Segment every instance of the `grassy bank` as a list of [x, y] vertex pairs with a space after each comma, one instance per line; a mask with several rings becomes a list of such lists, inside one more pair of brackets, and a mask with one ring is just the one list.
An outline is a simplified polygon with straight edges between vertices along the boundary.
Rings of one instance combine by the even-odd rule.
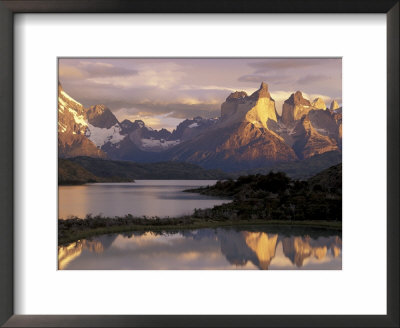
[[301, 221], [279, 220], [251, 219], [232, 219], [216, 220], [190, 217], [190, 216], [175, 218], [135, 218], [130, 216], [110, 218], [104, 217], [89, 217], [85, 219], [76, 218], [72, 218], [64, 220], [60, 219], [58, 225], [58, 244], [62, 245], [82, 239], [88, 238], [99, 235], [135, 231], [168, 231], [170, 232], [190, 229], [213, 228], [235, 226], [254, 226], [258, 225], [289, 226], [303, 226], [336, 230], [341, 230], [343, 223], [336, 221]]

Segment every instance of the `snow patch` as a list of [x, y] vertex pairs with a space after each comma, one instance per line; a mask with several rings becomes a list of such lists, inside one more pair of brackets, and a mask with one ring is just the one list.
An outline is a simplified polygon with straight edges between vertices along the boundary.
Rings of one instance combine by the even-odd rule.
[[76, 111], [70, 108], [68, 108], [69, 112], [73, 114], [75, 122], [79, 125], [85, 126], [89, 126], [88, 125], [86, 121], [83, 116], [84, 115], [79, 115]]
[[143, 148], [149, 148], [147, 149], [154, 148], [167, 149], [176, 145], [180, 143], [180, 140], [173, 140], [169, 141], [162, 139], [159, 140], [155, 139], [141, 139], [142, 145]]
[[63, 107], [68, 107], [68, 104], [60, 97], [58, 98], [59, 102], [59, 106], [60, 106], [60, 102]]
[[120, 126], [116, 124], [108, 129], [106, 128], [102, 128], [96, 127], [92, 125], [89, 123], [87, 123], [88, 129], [86, 135], [97, 147], [101, 147], [102, 146], [108, 142], [115, 144], [121, 141], [125, 138], [125, 135], [122, 135]]
[[315, 128], [316, 131], [323, 134], [327, 134], [329, 132], [325, 129], [321, 128]]
[[71, 97], [66, 93], [63, 91], [61, 91], [61, 95], [67, 99], [68, 100], [72, 102], [81, 107], [82, 107], [82, 104], [81, 104]]
[[58, 121], [59, 131], [59, 132], [64, 133], [66, 132], [67, 128], [63, 123], [59, 122]]
[[199, 127], [199, 124], [198, 123], [194, 123], [190, 125], [189, 124], [188, 128], [194, 128]]

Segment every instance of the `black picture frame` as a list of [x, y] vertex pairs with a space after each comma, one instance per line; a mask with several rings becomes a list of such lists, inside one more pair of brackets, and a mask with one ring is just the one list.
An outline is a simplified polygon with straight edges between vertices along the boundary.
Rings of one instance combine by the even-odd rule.
[[[399, 0], [272, 0], [268, 1], [250, 0], [205, 0], [201, 1], [167, 0], [91, 0], [33, 0], [28, 1], [12, 0], [0, 0], [0, 150], [0, 317], [0, 323], [6, 327], [138, 327], [162, 326], [193, 327], [204, 326], [263, 327], [399, 327], [399, 132]], [[132, 315], [112, 316], [68, 315], [14, 315], [14, 304], [13, 237], [13, 177], [14, 173], [13, 148], [13, 42], [14, 16], [18, 13], [385, 13], [387, 18], [387, 315], [371, 315], [367, 316], [351, 315], [303, 315], [281, 316], [277, 315], [235, 316], [179, 316], [175, 315], [163, 316], [152, 315], [148, 316]]]

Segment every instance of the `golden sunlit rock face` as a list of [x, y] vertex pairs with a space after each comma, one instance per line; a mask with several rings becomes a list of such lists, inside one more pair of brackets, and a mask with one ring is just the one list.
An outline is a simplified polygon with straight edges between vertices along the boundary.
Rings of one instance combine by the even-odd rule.
[[323, 98], [315, 98], [312, 103], [304, 97], [301, 91], [296, 91], [283, 103], [281, 116], [277, 113], [275, 101], [271, 96], [268, 85], [263, 81], [258, 89], [249, 96], [244, 90], [231, 93], [221, 105], [221, 114], [220, 118], [206, 119], [199, 117], [181, 122], [173, 133], [163, 130], [157, 131], [145, 126], [142, 120], [119, 122], [111, 110], [104, 105], [96, 105], [86, 108], [72, 98], [59, 86], [58, 109], [58, 145], [60, 157], [87, 156], [114, 159], [120, 159], [144, 162], [149, 161], [173, 161], [188, 162], [208, 168], [215, 168], [231, 171], [263, 167], [274, 163], [306, 159], [319, 154], [334, 151], [340, 152], [342, 134], [341, 109], [336, 101], [332, 102], [331, 109], [327, 109]]
[[319, 98], [315, 98], [311, 105], [316, 109], [320, 109], [325, 110], [327, 109], [326, 105], [322, 98], [318, 97]]
[[268, 90], [268, 85], [263, 82], [258, 90], [249, 96], [244, 92], [237, 91], [231, 94], [221, 106], [221, 118], [223, 119], [220, 126], [227, 126], [234, 123], [241, 122], [248, 122], [254, 124], [256, 127], [268, 129], [267, 124], [268, 119], [277, 122], [277, 114], [275, 106], [275, 101], [272, 99]]
[[103, 252], [104, 250], [103, 244], [99, 241], [92, 241], [85, 240], [81, 241], [77, 241], [66, 246], [60, 246], [58, 250], [58, 270], [62, 270], [72, 261], [76, 258], [80, 256], [83, 250], [86, 249], [91, 252], [99, 254]]
[[[341, 256], [342, 242], [339, 236], [320, 237], [300, 236], [288, 236], [260, 231], [250, 231], [222, 230], [214, 231], [210, 230], [199, 230], [188, 233], [176, 233], [172, 235], [157, 235], [149, 232], [132, 235], [105, 235], [89, 240], [81, 240], [66, 246], [60, 246], [58, 250], [58, 268], [61, 270], [70, 268], [73, 261], [72, 268], [78, 268], [88, 260], [92, 263], [102, 261], [104, 257], [110, 259], [113, 266], [117, 260], [114, 254], [119, 254], [123, 260], [123, 267], [128, 268], [135, 263], [135, 259], [150, 261], [149, 267], [157, 269], [157, 261], [162, 262], [160, 269], [168, 269], [168, 264], [164, 258], [170, 256], [173, 263], [171, 268], [179, 268], [180, 262], [183, 268], [190, 268], [192, 263], [197, 269], [200, 262], [206, 268], [213, 269], [212, 263], [221, 266], [214, 269], [225, 269], [229, 268], [242, 269], [259, 269], [263, 270], [296, 268], [311, 266], [316, 269], [321, 265], [329, 265], [333, 260], [336, 266], [341, 264]], [[141, 268], [146, 268], [142, 263]]]
[[293, 238], [284, 238], [282, 242], [283, 246], [283, 253], [298, 267], [302, 267], [304, 259], [308, 258], [312, 253], [312, 248], [307, 241], [299, 237]]
[[296, 158], [294, 151], [289, 147], [279, 135], [269, 129], [267, 124], [268, 120], [277, 122], [277, 114], [275, 106], [275, 102], [270, 95], [267, 84], [263, 82], [258, 90], [249, 96], [244, 92], [236, 92], [232, 94], [227, 98], [226, 102], [222, 104], [221, 109], [222, 119], [221, 126], [240, 124], [239, 128], [232, 130], [229, 137], [221, 146], [217, 147], [216, 152], [225, 151], [231, 157], [238, 161], [253, 161], [261, 159], [273, 161], [289, 161]]
[[298, 92], [292, 94], [284, 103], [282, 107], [282, 122], [287, 125], [292, 125], [295, 121], [299, 120], [311, 110], [314, 109], [313, 108], [309, 100], [305, 99], [300, 91], [296, 91]]
[[331, 249], [332, 255], [335, 257], [339, 256], [341, 251], [341, 242], [338, 238], [328, 245], [326, 245], [326, 241], [322, 241], [321, 244], [313, 240], [309, 237], [292, 237], [290, 238], [284, 238], [282, 241], [283, 251], [285, 255], [290, 259], [292, 263], [299, 267], [303, 266], [304, 260], [312, 257], [320, 261], [326, 258], [328, 254], [329, 249]]
[[330, 110], [335, 110], [340, 108], [338, 102], [335, 100], [334, 99], [331, 103], [330, 108]]
[[319, 133], [314, 127], [311, 123], [309, 115], [308, 115], [303, 118], [302, 123], [298, 125], [298, 129], [299, 133], [303, 135], [304, 143], [299, 145], [300, 147], [297, 148], [297, 154], [301, 154], [301, 158], [309, 158], [315, 155], [320, 154], [331, 151], [339, 150], [339, 148], [336, 140], [330, 136]]
[[83, 247], [81, 242], [78, 241], [78, 242], [70, 244], [67, 246], [60, 246], [58, 249], [58, 269], [61, 270], [65, 269], [70, 262], [76, 258], [79, 257], [82, 252]]
[[61, 84], [58, 87], [58, 149], [60, 157], [87, 156], [105, 158], [106, 154], [101, 150], [97, 148], [95, 144], [86, 137], [87, 123], [85, 119], [85, 108], [78, 102], [72, 98], [62, 89]]
[[216, 148], [216, 153], [223, 152], [229, 157], [236, 161], [244, 162], [245, 161], [254, 161], [259, 160], [263, 161], [267, 160], [274, 161], [288, 161], [296, 159], [296, 156], [294, 152], [282, 139], [272, 132], [268, 130], [258, 128], [255, 124], [244, 122], [236, 129], [222, 145]]
[[266, 233], [262, 232], [255, 233], [247, 232], [243, 232], [247, 244], [251, 250], [255, 252], [259, 261], [259, 267], [265, 270], [268, 269], [272, 259], [275, 255], [276, 247], [277, 245], [278, 235], [276, 234], [270, 236]]

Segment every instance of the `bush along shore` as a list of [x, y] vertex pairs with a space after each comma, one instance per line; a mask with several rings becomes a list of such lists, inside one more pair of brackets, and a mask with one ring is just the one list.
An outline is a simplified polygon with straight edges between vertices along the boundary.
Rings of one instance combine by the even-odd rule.
[[138, 218], [128, 215], [123, 217], [104, 217], [98, 216], [82, 218], [75, 217], [71, 218], [58, 220], [58, 245], [64, 245], [82, 239], [89, 238], [99, 235], [136, 231], [171, 232], [176, 232], [189, 229], [214, 228], [222, 227], [245, 226], [267, 225], [276, 226], [286, 225], [287, 226], [306, 226], [336, 230], [341, 230], [341, 222], [319, 220], [315, 221], [306, 220], [302, 221], [280, 220], [250, 219], [227, 219], [197, 218], [193, 216], [185, 216], [177, 218], [159, 218], [155, 217], [151, 218], [142, 217]]
[[185, 191], [215, 196], [232, 197], [234, 201], [210, 209], [196, 210], [194, 216], [200, 218], [219, 218], [242, 219], [246, 218], [255, 219], [303, 221], [307, 220], [342, 221], [342, 172], [341, 163], [323, 171], [306, 181], [292, 180], [283, 173], [270, 173], [266, 175], [254, 175], [242, 176], [235, 180], [218, 181], [215, 185]]
[[299, 225], [342, 230], [342, 202], [341, 163], [320, 173], [306, 181], [291, 180], [283, 173], [270, 173], [266, 175], [253, 175], [240, 177], [236, 180], [219, 181], [213, 186], [204, 187], [185, 191], [209, 195], [232, 198], [232, 202], [217, 206], [210, 209], [196, 209], [192, 215], [174, 218], [144, 217], [136, 217], [129, 215], [122, 217], [107, 217], [87, 215], [84, 219], [75, 217], [58, 220], [58, 241], [60, 245], [97, 235], [133, 231], [177, 231], [185, 229], [193, 229], [243, 225]]

